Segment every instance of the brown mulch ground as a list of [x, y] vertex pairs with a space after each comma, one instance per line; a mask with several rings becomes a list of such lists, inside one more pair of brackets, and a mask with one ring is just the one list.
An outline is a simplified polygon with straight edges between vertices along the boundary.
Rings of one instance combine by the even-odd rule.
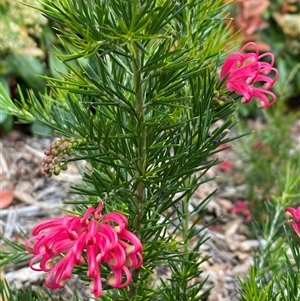
[[[78, 196], [68, 194], [69, 184], [80, 181], [76, 166], [71, 164], [68, 169], [59, 176], [47, 179], [41, 170], [41, 163], [44, 149], [52, 142], [45, 138], [36, 138], [25, 136], [19, 132], [12, 132], [8, 137], [0, 139], [0, 207], [0, 236], [21, 243], [25, 241], [23, 233], [29, 234], [32, 228], [37, 222], [50, 217], [61, 215], [60, 208], [63, 200], [78, 199]], [[214, 287], [211, 291], [207, 301], [228, 301], [239, 300], [236, 288], [238, 287], [237, 276], [246, 275], [253, 258], [253, 251], [258, 247], [259, 241], [248, 238], [248, 223], [245, 216], [231, 214], [230, 210], [238, 199], [244, 199], [244, 195], [239, 191], [245, 191], [245, 187], [235, 187], [231, 179], [229, 162], [237, 160], [232, 151], [225, 151], [218, 155], [229, 160], [222, 165], [213, 167], [207, 176], [212, 177], [218, 175], [217, 179], [201, 185], [192, 198], [191, 204], [196, 205], [217, 187], [220, 187], [208, 206], [208, 213], [203, 222], [208, 222], [216, 217], [220, 218], [217, 223], [207, 229], [207, 233], [211, 238], [201, 247], [200, 252], [204, 255], [209, 255], [210, 259], [202, 265], [204, 272], [202, 276], [203, 280], [209, 276], [204, 288]], [[25, 265], [16, 266], [8, 265], [2, 272], [9, 284], [13, 284], [19, 289], [24, 289], [31, 281], [35, 290], [43, 286], [43, 275], [32, 271]], [[83, 300], [89, 300], [89, 289], [81, 284], [75, 276], [67, 284], [64, 289], [52, 292], [52, 296], [63, 296], [63, 300], [71, 300], [75, 287]], [[5, 243], [0, 238], [0, 248], [7, 250]], [[8, 203], [11, 195], [12, 202]], [[296, 136], [300, 133], [296, 131]]]

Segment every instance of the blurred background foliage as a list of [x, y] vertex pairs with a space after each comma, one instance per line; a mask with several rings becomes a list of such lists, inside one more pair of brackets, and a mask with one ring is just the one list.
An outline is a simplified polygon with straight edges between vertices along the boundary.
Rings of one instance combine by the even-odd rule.
[[[277, 96], [279, 100], [275, 106], [280, 111], [299, 109], [300, 105], [300, 0], [238, 0], [234, 1], [228, 0], [222, 1], [229, 4], [229, 12], [226, 22], [229, 26], [231, 33], [236, 35], [233, 41], [241, 46], [252, 40], [258, 44], [261, 53], [270, 51], [274, 54], [276, 67], [279, 71], [279, 77], [273, 91]], [[240, 114], [245, 117], [251, 117], [258, 112], [252, 104], [248, 106], [241, 106], [240, 110]]]
[[[18, 99], [19, 95], [18, 90], [18, 86], [26, 96], [26, 90], [31, 89], [37, 95], [46, 91], [46, 80], [42, 77], [46, 76], [59, 77], [58, 71], [65, 71], [66, 66], [59, 61], [56, 56], [57, 52], [63, 50], [52, 28], [54, 24], [49, 23], [47, 19], [41, 15], [42, 14], [33, 7], [40, 7], [42, 4], [37, 0], [0, 0], [0, 81], [6, 90], [13, 99]], [[0, 136], [9, 133], [12, 129], [14, 125], [14, 121], [13, 117], [9, 115], [5, 108], [0, 108]]]
[[[233, 36], [232, 44], [240, 47], [253, 40], [258, 46], [261, 53], [272, 52], [275, 57], [275, 66], [279, 72], [278, 80], [272, 89], [277, 96], [277, 103], [266, 110], [259, 110], [254, 101], [246, 105], [238, 103], [238, 113], [241, 120], [238, 126], [238, 130], [243, 133], [247, 133], [252, 129], [253, 133], [238, 141], [235, 150], [242, 162], [235, 172], [236, 186], [246, 184], [246, 197], [249, 202], [249, 208], [254, 219], [263, 225], [268, 215], [272, 216], [272, 211], [266, 211], [265, 207], [269, 200], [273, 201], [275, 196], [281, 195], [285, 188], [279, 179], [284, 178], [294, 178], [299, 172], [300, 164], [298, 135], [299, 131], [300, 101], [300, 0], [223, 0], [224, 3], [228, 3], [228, 9], [225, 22]], [[289, 196], [296, 194], [299, 190], [299, 183], [289, 192]], [[287, 173], [287, 165], [292, 166]]]
[[[256, 42], [261, 52], [273, 51], [276, 59], [276, 66], [279, 70], [280, 77], [273, 89], [279, 100], [275, 106], [280, 111], [299, 109], [300, 105], [300, 0], [295, 0], [224, 0], [224, 3], [229, 3], [224, 24], [229, 26], [229, 31], [233, 34], [232, 44], [241, 46], [250, 41]], [[45, 76], [59, 77], [59, 71], [65, 72], [67, 67], [59, 61], [55, 54], [63, 51], [60, 42], [53, 29], [55, 25], [47, 20], [34, 7], [42, 6], [42, 1], [36, 0], [0, 0], [0, 81], [13, 99], [18, 99], [18, 85], [25, 95], [27, 90], [31, 89], [37, 94], [45, 92], [46, 86]], [[4, 107], [0, 109], [0, 135], [9, 133], [14, 125], [13, 117], [8, 114]], [[259, 116], [261, 113], [253, 103], [246, 105], [240, 105], [239, 114], [246, 118]], [[45, 129], [38, 128], [38, 131], [45, 132]]]

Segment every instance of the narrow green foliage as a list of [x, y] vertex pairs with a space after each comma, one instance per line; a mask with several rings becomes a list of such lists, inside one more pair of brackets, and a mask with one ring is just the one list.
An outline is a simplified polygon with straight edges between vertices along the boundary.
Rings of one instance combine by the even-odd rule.
[[[263, 115], [265, 123], [261, 129], [257, 129], [250, 135], [244, 138], [242, 143], [239, 144], [239, 154], [243, 161], [243, 173], [246, 177], [242, 180], [247, 184], [249, 200], [256, 200], [257, 204], [251, 210], [257, 215], [263, 212], [261, 204], [271, 195], [278, 195], [282, 192], [280, 190], [286, 179], [281, 175], [285, 173], [288, 160], [292, 166], [299, 166], [299, 154], [297, 150], [297, 139], [290, 139], [290, 131], [296, 121], [296, 115], [292, 114], [283, 115], [281, 110], [273, 113], [273, 114], [264, 110]], [[293, 190], [297, 190], [296, 186]]]
[[288, 241], [289, 251], [285, 256], [285, 263], [283, 267], [284, 273], [282, 279], [276, 278], [276, 283], [281, 289], [279, 290], [280, 300], [285, 301], [295, 301], [299, 300], [300, 296], [300, 252], [299, 243], [296, 244], [295, 237], [291, 237], [290, 232], [285, 229], [286, 236]]
[[[298, 165], [291, 167], [291, 161], [287, 163], [286, 171], [279, 180], [281, 184], [280, 189], [280, 194], [273, 196], [273, 199], [265, 203], [265, 211], [267, 214], [262, 226], [256, 221], [254, 224], [254, 230], [257, 235], [257, 239], [261, 242], [259, 249], [254, 259], [254, 264], [250, 269], [249, 276], [243, 279], [239, 278], [240, 286], [239, 292], [243, 300], [288, 301], [294, 301], [299, 300], [300, 296], [299, 286], [300, 272], [300, 256], [299, 239], [290, 226], [286, 226], [286, 222], [284, 218], [284, 209], [288, 206], [294, 204], [294, 199], [298, 198], [298, 192], [297, 188], [300, 183], [299, 175], [295, 171], [299, 169]], [[296, 207], [300, 204], [295, 203]]]
[[250, 272], [249, 278], [244, 280], [239, 279], [241, 286], [242, 290], [239, 290], [240, 294], [242, 298], [241, 300], [244, 301], [276, 301], [278, 293], [274, 293], [273, 291], [273, 287], [274, 283], [272, 281], [266, 284], [264, 284], [260, 281], [258, 281], [257, 276], [257, 271], [255, 267], [251, 267]]
[[[82, 202], [72, 202], [80, 215], [88, 204], [94, 205], [104, 199], [107, 211], [120, 211], [128, 216], [131, 228], [140, 238], [143, 244], [144, 264], [140, 270], [132, 272], [133, 279], [128, 289], [119, 290], [104, 286], [103, 300], [171, 300], [175, 294], [181, 300], [200, 300], [207, 294], [202, 291], [204, 282], [200, 281], [201, 263], [208, 259], [199, 255], [199, 248], [207, 238], [203, 233], [204, 227], [198, 226], [211, 196], [199, 201], [199, 205], [191, 208], [190, 199], [197, 187], [207, 181], [206, 173], [209, 168], [218, 163], [217, 154], [220, 150], [219, 146], [237, 138], [227, 135], [236, 122], [234, 118], [235, 105], [231, 103], [219, 103], [213, 100], [223, 84], [218, 79], [219, 57], [227, 41], [222, 19], [224, 8], [220, 0], [215, 1], [109, 0], [48, 0], [43, 2], [44, 8], [40, 10], [54, 25], [66, 52], [57, 54], [67, 72], [58, 71], [59, 77], [47, 78], [50, 93], [39, 96], [42, 102], [31, 91], [27, 100], [24, 96], [14, 105], [5, 94], [1, 98], [12, 113], [38, 122], [52, 129], [55, 134], [83, 141], [77, 148], [70, 161], [86, 160], [86, 168], [81, 171], [83, 183], [72, 187], [72, 191], [82, 195]], [[169, 279], [162, 278], [154, 288], [152, 277], [162, 265], [170, 271]], [[78, 266], [74, 271], [86, 280], [87, 266]], [[108, 270], [104, 266], [100, 272], [103, 277], [107, 276]]]
[[5, 247], [9, 250], [4, 250], [3, 247], [0, 251], [0, 267], [2, 267], [8, 264], [17, 264], [27, 262], [31, 257], [31, 255], [26, 252], [25, 247], [24, 245], [18, 244], [4, 238], [3, 237], [3, 241], [7, 246]]
[[[6, 282], [1, 280], [0, 283], [0, 294], [1, 300], [10, 301], [64, 301], [62, 297], [58, 297], [56, 298], [47, 291], [43, 292], [44, 291], [37, 291], [33, 290], [31, 284], [28, 288], [19, 290], [16, 287], [12, 286], [14, 287], [9, 286]], [[82, 301], [82, 300], [75, 291], [74, 295], [70, 301]]]

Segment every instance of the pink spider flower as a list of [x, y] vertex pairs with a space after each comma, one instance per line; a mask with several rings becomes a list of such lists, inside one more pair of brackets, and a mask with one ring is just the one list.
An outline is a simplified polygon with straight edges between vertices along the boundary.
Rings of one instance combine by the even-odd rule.
[[[220, 77], [221, 81], [225, 79], [225, 83], [228, 91], [234, 92], [242, 96], [242, 103], [249, 103], [254, 98], [258, 98], [260, 101], [259, 107], [264, 108], [271, 106], [276, 100], [275, 94], [268, 90], [274, 85], [278, 77], [278, 71], [274, 66], [274, 55], [270, 52], [259, 55], [258, 46], [253, 42], [249, 42], [237, 52], [230, 53], [226, 59], [221, 70]], [[254, 46], [256, 52], [251, 52], [244, 54], [243, 51], [249, 46]], [[269, 56], [270, 58], [270, 63], [262, 61], [260, 60]], [[271, 72], [274, 74], [273, 78], [269, 76]]]
[[228, 172], [232, 171], [233, 167], [232, 162], [230, 160], [226, 160], [224, 161], [219, 164], [219, 168], [223, 171]]
[[249, 209], [248, 206], [245, 201], [241, 200], [237, 200], [236, 205], [234, 206], [230, 209], [230, 213], [235, 214], [241, 214], [245, 216], [247, 221], [251, 221], [252, 217]]
[[292, 207], [287, 207], [285, 210], [285, 215], [288, 220], [290, 223], [292, 227], [298, 236], [300, 237], [300, 207], [299, 207], [296, 209]]
[[[73, 269], [76, 265], [88, 264], [88, 269], [87, 276], [92, 280], [90, 284], [91, 291], [98, 299], [102, 294], [102, 283], [100, 267], [104, 263], [112, 270], [106, 280], [107, 284], [116, 288], [122, 288], [128, 285], [131, 281], [132, 277], [130, 269], [140, 268], [143, 262], [142, 254], [142, 246], [140, 241], [137, 236], [128, 230], [128, 219], [122, 214], [117, 212], [109, 213], [102, 215], [103, 206], [101, 202], [97, 208], [89, 207], [82, 217], [76, 215], [68, 214], [62, 217], [50, 219], [37, 224], [32, 231], [32, 237], [28, 239], [25, 245], [28, 252], [34, 255], [29, 264], [32, 270], [48, 272], [45, 283], [48, 288], [54, 289], [63, 287], [66, 281], [71, 277]], [[35, 262], [39, 262], [39, 268], [34, 267]]]

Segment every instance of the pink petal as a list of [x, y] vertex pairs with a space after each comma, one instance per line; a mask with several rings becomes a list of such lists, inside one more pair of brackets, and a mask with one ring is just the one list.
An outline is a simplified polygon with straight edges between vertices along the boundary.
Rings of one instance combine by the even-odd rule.
[[137, 252], [139, 253], [132, 254], [128, 254], [128, 256], [126, 260], [126, 266], [129, 268], [138, 268], [142, 266], [143, 262], [143, 258], [141, 254], [141, 253]]
[[99, 270], [93, 278], [93, 280], [90, 284], [91, 291], [94, 295], [96, 298], [100, 298], [102, 294], [102, 286], [100, 270]]
[[129, 242], [132, 245], [129, 245], [126, 249], [126, 253], [129, 254], [139, 252], [143, 251], [142, 250], [142, 245], [140, 241], [136, 235], [131, 232], [127, 230], [124, 230], [123, 232], [119, 234], [119, 238], [120, 238]]
[[110, 225], [103, 223], [102, 222], [99, 226], [99, 227], [98, 231], [102, 232], [104, 234], [108, 237], [110, 243], [110, 247], [113, 248], [118, 244], [118, 236], [114, 228]]
[[126, 255], [125, 251], [119, 243], [114, 249], [107, 253], [106, 257], [103, 260], [113, 269], [118, 269], [122, 268], [125, 264], [126, 260]]
[[256, 56], [258, 56], [259, 52], [257, 44], [253, 42], [249, 42], [243, 46], [240, 50], [241, 54], [247, 47], [252, 46], [256, 49], [255, 50]]
[[271, 52], [268, 52], [264, 53], [262, 55], [258, 56], [258, 60], [261, 60], [259, 59], [263, 58], [267, 56], [270, 56], [271, 57], [271, 61], [270, 65], [273, 66], [274, 64], [275, 59], [273, 54]]
[[68, 253], [65, 257], [61, 259], [47, 275], [45, 283], [48, 288], [56, 289], [57, 288], [62, 288], [64, 285], [65, 280], [66, 280], [71, 276], [73, 267], [74, 267], [75, 263], [74, 259], [76, 259], [70, 254], [72, 253]]
[[294, 219], [299, 220], [300, 220], [300, 207], [299, 207], [296, 209], [292, 207], [287, 207], [285, 210], [285, 212], [291, 213], [290, 214]]
[[84, 225], [82, 226], [87, 225], [88, 221], [88, 219], [90, 216], [90, 215], [94, 213], [96, 209], [92, 207], [91, 207], [87, 209], [84, 215], [81, 219], [81, 224]]
[[[125, 265], [122, 269], [113, 269], [112, 271], [113, 273], [108, 276], [107, 280], [107, 284], [115, 288], [122, 288], [128, 285], [130, 282], [132, 278], [132, 276], [129, 270]], [[122, 283], [123, 277], [123, 271], [125, 274], [125, 282]]]
[[[260, 99], [261, 103], [260, 107], [263, 108], [269, 107], [270, 106], [276, 102], [276, 98], [275, 94], [265, 89], [261, 88], [253, 88], [253, 92], [252, 96], [257, 98]], [[270, 99], [265, 95], [267, 95], [271, 96], [271, 99]]]
[[220, 78], [222, 81], [229, 72], [230, 72], [233, 67], [234, 65], [235, 67], [237, 63], [238, 64], [242, 65], [243, 59], [242, 55], [240, 53], [236, 52], [235, 52], [231, 54], [230, 54], [226, 59], [221, 70], [220, 77]]
[[247, 84], [238, 83], [232, 82], [228, 82], [226, 86], [229, 92], [230, 91], [235, 92], [240, 95], [244, 97], [246, 103], [250, 101], [252, 98], [253, 91], [252, 87]]
[[88, 271], [87, 276], [90, 277], [96, 277], [97, 273], [99, 269], [99, 263], [97, 259], [98, 251], [98, 250], [97, 246], [93, 245], [89, 245], [87, 248], [86, 254], [88, 266]]
[[104, 215], [102, 219], [102, 221], [107, 223], [108, 222], [113, 222], [117, 224], [119, 228], [118, 232], [119, 230], [121, 233], [124, 229], [128, 227], [128, 221], [126, 217], [122, 214], [117, 212], [112, 212], [114, 213], [109, 213]]
[[290, 222], [290, 223], [297, 235], [300, 237], [300, 224], [293, 221]]

